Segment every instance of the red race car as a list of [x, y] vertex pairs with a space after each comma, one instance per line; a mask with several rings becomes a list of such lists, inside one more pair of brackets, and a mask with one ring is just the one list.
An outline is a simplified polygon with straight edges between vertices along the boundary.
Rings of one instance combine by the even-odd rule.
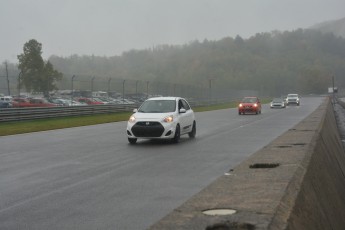
[[238, 111], [239, 115], [248, 113], [261, 114], [261, 103], [258, 97], [244, 97], [240, 103], [239, 102]]

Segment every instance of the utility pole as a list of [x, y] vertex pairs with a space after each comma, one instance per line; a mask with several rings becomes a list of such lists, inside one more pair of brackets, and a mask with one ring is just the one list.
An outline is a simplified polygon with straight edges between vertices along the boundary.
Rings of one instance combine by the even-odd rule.
[[208, 81], [209, 85], [209, 105], [213, 104], [212, 103], [212, 81], [214, 78], [213, 77], [209, 77], [208, 79], [209, 83]]
[[9, 80], [8, 71], [8, 65], [6, 60], [5, 62], [4, 65], [5, 63], [6, 73], [7, 83], [8, 93], [9, 97], [11, 95], [10, 90]]
[[110, 96], [110, 83], [112, 79], [110, 78], [112, 77], [109, 77], [108, 82], [108, 99]]
[[123, 104], [125, 101], [125, 84], [126, 80], [123, 80], [122, 94], [123, 98]]
[[147, 100], [149, 97], [149, 81], [147, 81], [146, 84], [147, 88], [146, 86], [147, 90]]
[[212, 76], [207, 78], [209, 86], [209, 104], [213, 104], [215, 100], [214, 98], [213, 91], [216, 92], [211, 88], [213, 87], [214, 89], [214, 82], [212, 87], [212, 81], [215, 81], [217, 77], [213, 76]]
[[18, 96], [20, 99], [20, 95], [21, 83], [21, 79], [22, 71], [20, 71], [20, 73], [18, 75]]
[[93, 98], [93, 88], [95, 76], [93, 78], [92, 76], [91, 83], [91, 98]]
[[332, 90], [333, 88], [332, 94], [333, 104], [335, 104], [335, 91], [334, 80], [334, 76], [332, 76]]
[[72, 84], [71, 87], [71, 103], [73, 103], [73, 95], [74, 97], [73, 93], [74, 95], [73, 90], [74, 92], [73, 86], [74, 78], [77, 76], [73, 75], [71, 80]]

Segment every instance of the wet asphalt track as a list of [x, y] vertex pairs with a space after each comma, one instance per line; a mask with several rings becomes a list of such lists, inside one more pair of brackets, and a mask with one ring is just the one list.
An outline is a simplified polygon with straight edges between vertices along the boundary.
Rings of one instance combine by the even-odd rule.
[[178, 145], [160, 141], [140, 141], [134, 146], [129, 145], [125, 133], [126, 122], [122, 122], [4, 137], [0, 137], [0, 229], [20, 230], [95, 229], [144, 229], [160, 219], [217, 178], [299, 122], [317, 108], [324, 98], [302, 98], [301, 106], [291, 106], [285, 109], [269, 109], [266, 104], [261, 115], [244, 115], [239, 116], [236, 109], [197, 113], [197, 136], [194, 141], [184, 135]]

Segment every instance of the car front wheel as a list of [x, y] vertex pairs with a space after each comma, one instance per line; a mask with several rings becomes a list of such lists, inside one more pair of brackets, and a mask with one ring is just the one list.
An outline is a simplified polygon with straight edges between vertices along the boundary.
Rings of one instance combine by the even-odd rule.
[[178, 143], [180, 140], [180, 126], [178, 125], [177, 124], [174, 137], [172, 139], [173, 144], [174, 143]]
[[196, 134], [196, 123], [194, 120], [192, 130], [189, 134], [190, 139], [191, 138], [195, 138]]

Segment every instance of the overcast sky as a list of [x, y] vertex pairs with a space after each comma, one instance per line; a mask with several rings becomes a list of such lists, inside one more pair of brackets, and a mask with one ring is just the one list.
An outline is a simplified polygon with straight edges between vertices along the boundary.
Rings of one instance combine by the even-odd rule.
[[43, 58], [47, 59], [52, 55], [67, 57], [74, 54], [83, 55], [110, 56], [120, 55], [124, 51], [132, 49], [145, 49], [157, 45], [164, 44], [181, 45], [196, 40], [218, 40], [228, 36], [233, 37], [237, 35], [246, 38], [262, 32], [270, 32], [274, 30], [285, 31], [290, 31], [300, 28], [306, 28], [321, 22], [340, 19], [345, 17], [345, 0], [0, 0], [0, 64], [7, 60], [11, 62], [17, 62], [17, 55], [23, 53], [23, 45], [31, 39], [35, 39], [42, 44]]

